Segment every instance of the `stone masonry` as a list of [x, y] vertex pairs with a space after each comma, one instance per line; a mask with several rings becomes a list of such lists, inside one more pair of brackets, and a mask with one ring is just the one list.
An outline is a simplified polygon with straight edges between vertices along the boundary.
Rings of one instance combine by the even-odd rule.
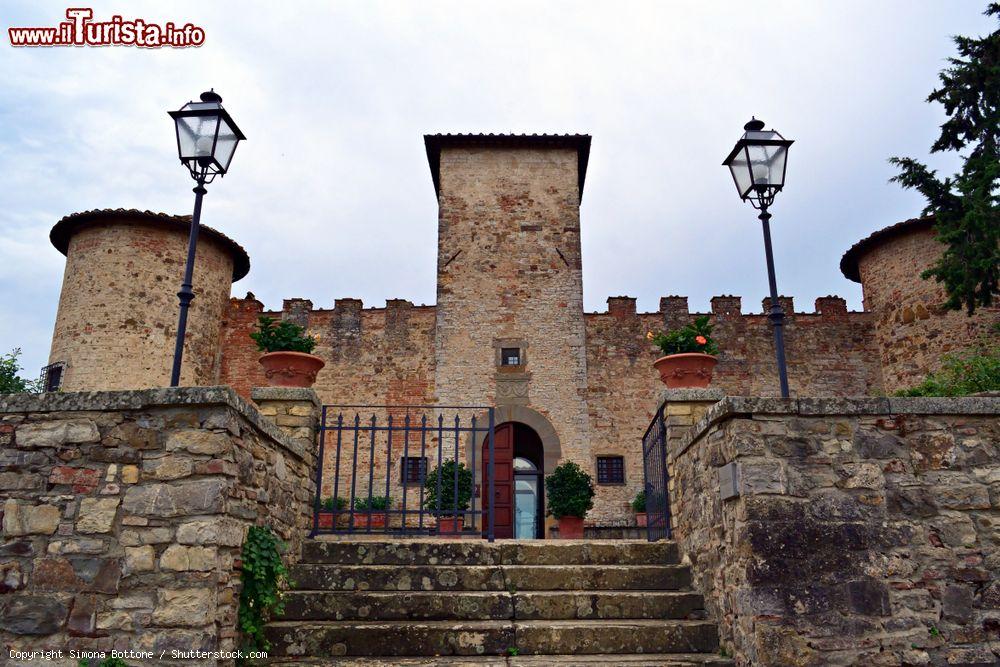
[[272, 413], [288, 432], [268, 420], [226, 386], [121, 392], [66, 393], [0, 396], [0, 490], [3, 496], [0, 550], [0, 638], [6, 647], [19, 650], [138, 651], [188, 650], [225, 651], [237, 648], [236, 619], [240, 589], [238, 558], [248, 525], [268, 524], [290, 545], [286, 558], [294, 562], [311, 522], [315, 398], [309, 390], [267, 390], [261, 395], [262, 411]]
[[[682, 445], [673, 451], [671, 500], [677, 540], [691, 564], [696, 589], [705, 596], [707, 611], [719, 622], [722, 645], [739, 665], [771, 666], [868, 665], [997, 665], [1000, 655], [1000, 398], [922, 399], [761, 399], [730, 397], [711, 407], [696, 426], [676, 425]], [[720, 496], [720, 468], [736, 463], [739, 495], [724, 501]]]

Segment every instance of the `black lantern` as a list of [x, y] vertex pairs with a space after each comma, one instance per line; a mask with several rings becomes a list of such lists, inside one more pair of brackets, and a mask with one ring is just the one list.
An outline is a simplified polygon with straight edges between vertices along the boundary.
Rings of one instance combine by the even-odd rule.
[[744, 126], [745, 132], [723, 164], [729, 167], [740, 197], [745, 201], [749, 200], [755, 208], [770, 205], [773, 201], [775, 194], [783, 188], [784, 183], [788, 148], [794, 141], [788, 140], [774, 130], [765, 131], [763, 121], [753, 119]]
[[223, 175], [227, 172], [238, 142], [246, 138], [222, 106], [222, 97], [212, 91], [200, 94], [201, 102], [189, 102], [179, 110], [168, 112], [175, 122], [179, 160], [189, 169], [194, 179], [204, 174], [208, 183], [217, 175]]
[[789, 398], [789, 392], [783, 336], [783, 321], [785, 316], [778, 300], [769, 222], [771, 215], [768, 210], [777, 192], [781, 191], [784, 185], [788, 148], [794, 142], [785, 139], [776, 131], [764, 131], [764, 122], [754, 118], [743, 126], [745, 132], [722, 165], [729, 167], [740, 197], [744, 201], [749, 201], [760, 212], [758, 216], [762, 224], [770, 294], [770, 312], [768, 316], [773, 326], [776, 359], [782, 398]]
[[226, 174], [238, 143], [246, 138], [222, 106], [222, 99], [213, 89], [200, 95], [201, 102], [190, 102], [179, 110], [168, 112], [175, 122], [177, 144], [179, 157], [197, 183], [193, 190], [196, 195], [189, 236], [187, 257], [184, 276], [178, 296], [180, 307], [170, 385], [175, 388], [179, 384], [188, 311], [194, 296], [192, 282], [203, 197], [207, 192], [204, 186], [217, 176]]

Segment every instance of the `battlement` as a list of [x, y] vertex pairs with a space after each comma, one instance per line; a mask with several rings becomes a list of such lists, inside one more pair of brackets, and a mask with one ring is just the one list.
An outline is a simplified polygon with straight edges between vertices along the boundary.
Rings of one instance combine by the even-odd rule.
[[[625, 319], [632, 317], [661, 316], [668, 320], [682, 319], [702, 315], [711, 315], [718, 319], [764, 315], [770, 312], [770, 297], [763, 298], [760, 312], [744, 313], [742, 309], [742, 297], [731, 295], [719, 295], [711, 298], [711, 309], [708, 313], [690, 312], [688, 304], [688, 297], [672, 295], [659, 298], [659, 311], [638, 313], [636, 307], [636, 298], [628, 296], [612, 296], [607, 299], [608, 307], [606, 311], [585, 313], [589, 316], [609, 315], [616, 318]], [[851, 314], [868, 314], [864, 311], [848, 311], [845, 299], [834, 294], [815, 299], [813, 312], [795, 312], [793, 296], [778, 296], [779, 303], [788, 317], [817, 316], [826, 318], [844, 316]]]

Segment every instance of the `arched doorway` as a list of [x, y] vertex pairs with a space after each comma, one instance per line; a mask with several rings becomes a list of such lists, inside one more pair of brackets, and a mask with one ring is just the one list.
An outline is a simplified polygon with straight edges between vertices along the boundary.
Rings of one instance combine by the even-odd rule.
[[[542, 440], [531, 426], [517, 422], [506, 422], [495, 427], [494, 466], [494, 534], [497, 539], [534, 539], [544, 537], [544, 474], [545, 454]], [[488, 480], [489, 439], [483, 442], [481, 480]], [[486, 491], [483, 495], [484, 501], [484, 510], [488, 508], [489, 495]]]

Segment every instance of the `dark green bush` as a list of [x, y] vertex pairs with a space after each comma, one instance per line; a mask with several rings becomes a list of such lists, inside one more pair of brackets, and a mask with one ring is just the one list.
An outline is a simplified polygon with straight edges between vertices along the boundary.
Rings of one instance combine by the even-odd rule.
[[[456, 482], [456, 465], [454, 460], [447, 460], [441, 466], [437, 467], [428, 474], [425, 480], [424, 508], [436, 511], [438, 507], [438, 477], [441, 476], [441, 502], [440, 509], [444, 512], [451, 513], [468, 509], [472, 495], [473, 479], [473, 473], [460, 461], [457, 465], [457, 486]], [[457, 503], [455, 502], [456, 494], [457, 488]]]
[[911, 397], [955, 397], [990, 391], [1000, 391], [1000, 345], [990, 348], [985, 347], [965, 354], [945, 355], [943, 359], [943, 367], [939, 372], [930, 374], [921, 384], [911, 388], [895, 392], [894, 396]]
[[646, 513], [646, 495], [645, 491], [640, 491], [636, 496], [631, 503], [631, 506], [634, 512], [639, 513]]
[[249, 335], [257, 344], [258, 350], [265, 352], [292, 351], [296, 352], [311, 353], [317, 344], [314, 338], [305, 334], [305, 328], [288, 321], [278, 321], [266, 316], [260, 316], [258, 323], [258, 330]]
[[331, 497], [333, 496], [322, 499], [321, 504], [322, 511], [332, 512], [336, 510], [343, 510], [347, 508], [347, 500], [341, 497]]
[[391, 503], [391, 497], [383, 496], [372, 496], [371, 499], [364, 497], [357, 497], [354, 501], [354, 508], [356, 511], [375, 512], [382, 512], [388, 509]]
[[560, 518], [564, 516], [583, 518], [592, 506], [595, 493], [592, 478], [574, 462], [567, 461], [555, 468], [552, 474], [548, 475], [545, 479], [548, 507], [548, 514]]

